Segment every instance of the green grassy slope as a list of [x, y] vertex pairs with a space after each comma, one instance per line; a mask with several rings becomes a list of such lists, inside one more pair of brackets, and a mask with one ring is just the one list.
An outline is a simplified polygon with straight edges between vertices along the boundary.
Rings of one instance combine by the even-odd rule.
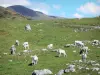
[[[76, 19], [70, 20], [54, 20], [38, 21], [22, 20], [14, 19], [16, 20], [6, 19], [0, 19], [0, 75], [31, 75], [32, 71], [36, 69], [42, 69], [47, 68], [51, 70], [54, 74], [58, 72], [61, 68], [62, 69], [66, 68], [66, 64], [69, 63], [74, 60], [78, 60], [82, 58], [79, 55], [79, 50], [80, 49], [71, 47], [72, 48], [64, 48], [64, 45], [70, 43], [74, 43], [75, 40], [91, 40], [89, 41], [96, 39], [100, 40], [100, 31], [99, 29], [87, 31], [88, 32], [79, 32], [75, 33], [73, 30], [75, 29], [73, 28], [79, 27], [82, 25], [90, 26], [91, 25], [100, 25], [100, 19], [94, 18], [96, 19], [88, 19], [88, 22], [87, 19], [79, 20], [74, 20]], [[17, 49], [16, 53], [22, 52], [24, 50], [22, 46], [23, 42], [28, 41], [30, 46], [30, 48], [32, 51], [32, 53], [24, 55], [19, 56], [17, 55], [10, 55], [10, 48], [15, 42], [15, 40], [19, 40], [21, 45], [16, 47]], [[57, 53], [49, 51], [47, 52], [42, 52], [41, 49], [46, 48], [48, 44], [49, 44], [52, 43], [54, 44], [54, 49], [59, 48], [65, 49], [67, 53], [68, 57], [59, 57], [61, 58], [54, 57], [58, 54]], [[100, 50], [99, 48], [91, 46], [92, 45], [88, 44], [86, 45], [91, 49], [88, 56], [88, 59], [96, 60], [100, 62]], [[31, 61], [30, 55], [34, 55], [34, 54], [38, 55], [39, 59], [39, 61], [37, 65], [33, 66], [29, 66], [27, 65], [32, 62]], [[94, 72], [80, 71], [79, 72], [73, 73], [69, 73], [66, 75], [85, 75], [89, 73], [91, 73], [91, 75], [95, 75], [98, 73]], [[27, 24], [30, 24], [32, 28], [32, 31], [29, 32], [24, 30], [24, 26]], [[78, 52], [74, 53], [73, 54], [73, 50], [75, 50]], [[40, 25], [38, 25], [38, 23], [43, 23]], [[69, 25], [74, 25], [71, 27], [69, 27]], [[6, 55], [4, 55], [4, 53], [9, 53]], [[81, 25], [79, 26], [73, 26], [75, 25]], [[9, 62], [9, 60], [12, 60], [12, 62]], [[97, 57], [98, 55], [99, 57]]]
[[28, 19], [28, 17], [26, 17], [17, 13], [14, 11], [10, 9], [2, 7], [1, 5], [0, 7], [0, 20], [1, 18], [10, 19]]

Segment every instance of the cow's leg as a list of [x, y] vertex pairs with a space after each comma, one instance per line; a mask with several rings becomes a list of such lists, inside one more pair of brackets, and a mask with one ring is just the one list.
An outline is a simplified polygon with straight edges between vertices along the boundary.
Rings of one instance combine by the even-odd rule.
[[35, 64], [37, 64], [37, 60], [35, 60]]
[[27, 46], [28, 48], [29, 50], [29, 46]]
[[66, 57], [66, 53], [64, 53], [64, 57]]
[[11, 49], [11, 54], [13, 54], [13, 51]]
[[13, 54], [15, 54], [15, 50], [13, 50]]
[[32, 60], [32, 65], [35, 64], [34, 60]]
[[61, 53], [59, 53], [59, 58], [61, 55]]

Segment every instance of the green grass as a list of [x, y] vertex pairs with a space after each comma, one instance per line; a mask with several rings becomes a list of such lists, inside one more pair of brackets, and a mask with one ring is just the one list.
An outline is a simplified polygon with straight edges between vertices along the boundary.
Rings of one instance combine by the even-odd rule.
[[[75, 33], [74, 30], [74, 28], [78, 28], [82, 26], [80, 25], [84, 25], [87, 27], [89, 26], [100, 25], [100, 19], [96, 18], [92, 19], [84, 19], [80, 20], [74, 19], [53, 20], [39, 21], [25, 20], [17, 19], [13, 20], [9, 19], [0, 19], [0, 56], [0, 75], [31, 75], [32, 71], [33, 71], [36, 69], [42, 69], [47, 68], [51, 70], [54, 74], [58, 72], [61, 69], [63, 69], [67, 67], [66, 64], [69, 63], [74, 60], [78, 60], [81, 59], [81, 58], [78, 53], [79, 49], [77, 48], [64, 48], [64, 45], [70, 43], [74, 43], [75, 40], [91, 40], [89, 41], [96, 39], [100, 40], [100, 31], [99, 29], [87, 31], [88, 32], [79, 32]], [[24, 51], [22, 46], [23, 42], [28, 41], [30, 46], [30, 48], [32, 51], [32, 53], [24, 55], [19, 56], [17, 55], [10, 55], [10, 47], [14, 44], [16, 39], [20, 41], [20, 46], [15, 47], [17, 48], [17, 49], [16, 53]], [[52, 51], [46, 52], [42, 52], [41, 50], [42, 48], [46, 48], [48, 44], [49, 44], [52, 43], [54, 44], [54, 49], [59, 48], [65, 49], [67, 53], [68, 57], [59, 57], [61, 58], [54, 57], [58, 54], [55, 52], [50, 52]], [[88, 56], [88, 59], [100, 61], [99, 57], [96, 56], [100, 56], [100, 51], [97, 47], [93, 47], [89, 44], [86, 45], [91, 49]], [[37, 65], [32, 66], [28, 66], [29, 63], [31, 63], [31, 60], [30, 55], [34, 55], [34, 54], [38, 55], [39, 59], [39, 61]], [[95, 75], [98, 74], [95, 72], [79, 71], [76, 73], [69, 73], [66, 75], [86, 75], [89, 73], [91, 73], [91, 75]], [[32, 28], [32, 31], [29, 32], [24, 30], [24, 26], [27, 24], [30, 24]], [[74, 53], [73, 54], [73, 50], [75, 50], [78, 52]], [[39, 23], [44, 23], [40, 25], [36, 25]], [[6, 55], [2, 54], [4, 53], [9, 53]], [[9, 60], [12, 60], [12, 62], [9, 62]], [[71, 27], [69, 26], [72, 25]], [[77, 26], [74, 25], [79, 25]]]

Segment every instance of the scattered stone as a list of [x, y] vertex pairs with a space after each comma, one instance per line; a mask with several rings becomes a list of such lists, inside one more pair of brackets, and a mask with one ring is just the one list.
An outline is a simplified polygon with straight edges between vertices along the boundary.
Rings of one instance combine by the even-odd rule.
[[76, 53], [76, 50], [72, 51], [75, 53]]
[[12, 62], [12, 60], [9, 60], [9, 62]]
[[7, 55], [9, 53], [4, 53], [2, 54]]

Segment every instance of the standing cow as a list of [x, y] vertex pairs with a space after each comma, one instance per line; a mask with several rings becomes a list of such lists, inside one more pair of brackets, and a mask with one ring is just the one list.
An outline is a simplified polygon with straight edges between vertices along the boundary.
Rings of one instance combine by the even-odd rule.
[[28, 48], [29, 50], [29, 46], [28, 42], [24, 42], [23, 45], [24, 49]]
[[38, 61], [38, 59], [37, 55], [31, 56], [32, 58], [32, 66], [33, 64], [36, 65]]

